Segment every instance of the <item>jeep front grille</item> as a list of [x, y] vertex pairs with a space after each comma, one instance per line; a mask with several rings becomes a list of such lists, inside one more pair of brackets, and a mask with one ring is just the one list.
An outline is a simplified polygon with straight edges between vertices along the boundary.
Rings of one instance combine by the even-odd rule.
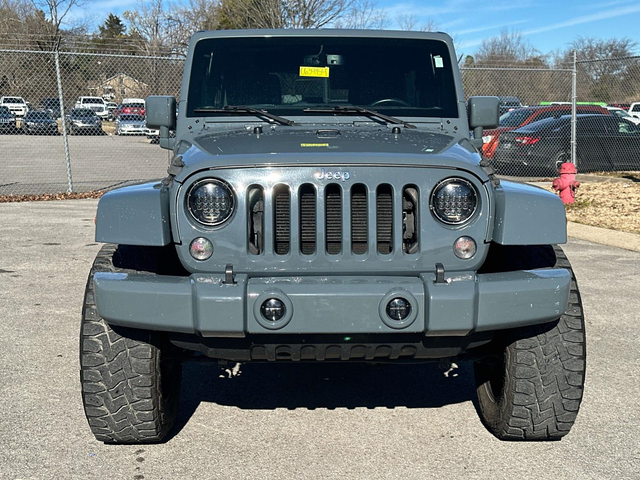
[[301, 185], [300, 192], [300, 249], [302, 254], [309, 255], [315, 253], [316, 249], [316, 195], [314, 186], [310, 184]]
[[275, 211], [274, 215], [275, 223], [274, 227], [275, 237], [274, 241], [276, 254], [283, 255], [289, 253], [290, 247], [291, 223], [291, 216], [290, 212], [291, 198], [289, 187], [281, 185], [274, 189], [274, 197]]
[[342, 200], [341, 189], [338, 184], [328, 185], [325, 191], [326, 193], [325, 213], [326, 223], [326, 252], [329, 254], [339, 254], [342, 250]]
[[367, 252], [368, 244], [368, 210], [367, 191], [365, 185], [358, 184], [353, 187], [351, 195], [351, 238], [352, 252], [356, 254], [363, 254]]
[[392, 236], [393, 232], [393, 206], [391, 185], [380, 185], [377, 189], [376, 199], [377, 241], [377, 252], [383, 254], [390, 254], [393, 250]]
[[[319, 191], [315, 185], [303, 183], [296, 192], [286, 185], [276, 185], [269, 196], [254, 186], [248, 188], [247, 197], [251, 199], [248, 212], [248, 249], [250, 254], [260, 255], [271, 245], [276, 256], [283, 256], [293, 253], [304, 255], [313, 255], [322, 251], [330, 256], [350, 252], [356, 255], [365, 254], [371, 249], [382, 255], [389, 255], [399, 248], [405, 253], [412, 254], [417, 252], [419, 243], [417, 223], [418, 213], [418, 189], [411, 185], [403, 186], [401, 197], [395, 196], [392, 185], [385, 184], [369, 187], [362, 184], [353, 185], [348, 192], [339, 184], [328, 184]], [[402, 215], [402, 245], [394, 245], [394, 222], [396, 214]], [[262, 213], [269, 209], [273, 223], [273, 229], [262, 228]], [[265, 241], [264, 235], [272, 235], [272, 242]], [[298, 237], [292, 242], [292, 235]]]

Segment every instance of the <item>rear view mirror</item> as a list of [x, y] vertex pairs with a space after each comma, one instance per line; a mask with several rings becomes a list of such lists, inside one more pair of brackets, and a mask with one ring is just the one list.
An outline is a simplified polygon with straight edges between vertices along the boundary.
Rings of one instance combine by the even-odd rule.
[[500, 101], [498, 97], [488, 96], [475, 96], [468, 99], [468, 113], [469, 127], [473, 130], [474, 136], [473, 143], [478, 148], [482, 148], [482, 128], [496, 128], [499, 124], [499, 107]]
[[172, 96], [148, 96], [146, 99], [146, 121], [149, 128], [159, 128], [159, 143], [162, 148], [172, 149], [176, 140], [170, 138], [170, 130], [174, 130], [176, 126], [176, 99]]

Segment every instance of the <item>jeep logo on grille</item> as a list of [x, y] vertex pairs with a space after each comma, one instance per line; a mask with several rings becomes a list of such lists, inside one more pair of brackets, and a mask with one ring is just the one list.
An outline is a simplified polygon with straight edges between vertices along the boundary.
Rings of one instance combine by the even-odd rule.
[[350, 177], [350, 173], [347, 171], [326, 171], [324, 168], [314, 174], [315, 178], [319, 180], [336, 180], [347, 181]]

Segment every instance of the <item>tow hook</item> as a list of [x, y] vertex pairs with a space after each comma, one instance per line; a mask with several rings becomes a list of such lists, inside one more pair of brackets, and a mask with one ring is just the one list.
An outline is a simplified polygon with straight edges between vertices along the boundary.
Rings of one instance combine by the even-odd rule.
[[225, 278], [223, 283], [225, 284], [232, 285], [236, 283], [234, 277], [233, 265], [231, 264], [227, 264], [225, 268]]

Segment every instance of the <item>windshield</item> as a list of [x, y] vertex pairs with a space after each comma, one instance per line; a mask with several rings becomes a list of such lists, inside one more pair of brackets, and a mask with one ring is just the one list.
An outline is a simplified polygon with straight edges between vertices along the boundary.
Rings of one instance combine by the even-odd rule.
[[202, 110], [223, 108], [228, 105], [258, 107], [280, 115], [305, 115], [304, 109], [342, 105], [355, 105], [376, 110], [390, 115], [438, 117], [458, 117], [458, 110], [455, 86], [449, 52], [446, 43], [437, 40], [307, 37], [227, 38], [201, 40], [195, 48], [188, 95], [187, 115], [192, 117], [212, 115]]
[[629, 113], [623, 110], [617, 109], [613, 109], [612, 108], [611, 113], [620, 117], [629, 118], [633, 118]]
[[3, 103], [24, 103], [24, 101], [22, 98], [18, 97], [5, 97], [3, 101], [5, 102]]
[[102, 98], [98, 97], [85, 97], [82, 101], [83, 104], [104, 104], [104, 100]]
[[531, 116], [532, 112], [531, 110], [523, 109], [518, 109], [507, 112], [500, 116], [499, 123], [499, 127], [519, 127], [525, 120]]

